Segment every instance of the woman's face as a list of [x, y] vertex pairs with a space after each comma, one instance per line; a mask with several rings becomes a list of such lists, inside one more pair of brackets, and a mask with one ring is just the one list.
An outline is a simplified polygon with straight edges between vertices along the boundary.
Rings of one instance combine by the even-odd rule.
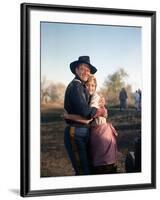
[[86, 83], [86, 87], [88, 90], [90, 95], [94, 94], [94, 93], [96, 89], [96, 85], [94, 81], [92, 81], [94, 80], [90, 81]]

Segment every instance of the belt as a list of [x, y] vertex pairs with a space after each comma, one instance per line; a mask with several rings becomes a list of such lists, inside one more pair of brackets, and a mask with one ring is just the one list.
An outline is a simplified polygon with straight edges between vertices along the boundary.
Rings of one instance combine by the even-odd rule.
[[69, 127], [75, 127], [79, 128], [77, 127], [82, 128], [82, 127], [85, 128], [90, 128], [90, 125], [88, 124], [89, 125], [85, 124], [68, 124]]

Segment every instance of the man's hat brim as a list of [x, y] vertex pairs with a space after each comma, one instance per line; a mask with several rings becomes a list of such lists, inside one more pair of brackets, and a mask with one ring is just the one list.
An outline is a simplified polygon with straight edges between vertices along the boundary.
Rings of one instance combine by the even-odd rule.
[[97, 71], [97, 70], [94, 66], [87, 62], [77, 60], [77, 61], [72, 62], [70, 65], [70, 69], [73, 74], [75, 74], [75, 70], [78, 65], [84, 63], [88, 65], [90, 69], [91, 74], [95, 74]]

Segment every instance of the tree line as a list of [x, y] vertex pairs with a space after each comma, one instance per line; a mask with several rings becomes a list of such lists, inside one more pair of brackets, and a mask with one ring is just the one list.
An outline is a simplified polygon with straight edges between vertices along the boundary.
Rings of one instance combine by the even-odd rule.
[[53, 81], [47, 80], [46, 76], [44, 76], [41, 81], [41, 103], [49, 103], [49, 102], [53, 103], [55, 102], [62, 103], [64, 98], [64, 95], [66, 87], [63, 83], [54, 83]]
[[[130, 84], [126, 83], [125, 79], [129, 76], [123, 68], [120, 68], [112, 74], [108, 75], [105, 79], [103, 85], [99, 90], [98, 92], [100, 92], [106, 99], [108, 105], [110, 106], [114, 106], [119, 104], [119, 93], [122, 88], [125, 88], [126, 91], [128, 96], [128, 100], [127, 100], [129, 105], [133, 105], [134, 104], [134, 100], [133, 96], [132, 87]], [[41, 82], [41, 103], [56, 102], [62, 103], [64, 99], [64, 96], [66, 87], [67, 86], [62, 83], [55, 83], [52, 81], [47, 80], [46, 76], [43, 76]]]

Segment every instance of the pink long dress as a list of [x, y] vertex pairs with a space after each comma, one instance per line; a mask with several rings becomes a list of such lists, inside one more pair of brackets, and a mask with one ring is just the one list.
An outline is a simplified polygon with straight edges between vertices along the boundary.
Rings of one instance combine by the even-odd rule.
[[[91, 125], [89, 150], [90, 152], [90, 156], [92, 161], [92, 165], [95, 167], [107, 165], [116, 163], [117, 159], [117, 145], [116, 141], [117, 133], [111, 123], [108, 123], [104, 117], [99, 117], [95, 118]], [[99, 102], [100, 98], [99, 94], [95, 92], [92, 96], [90, 104], [91, 107], [94, 107], [99, 108]]]
[[90, 154], [92, 161], [92, 163], [94, 167], [112, 164], [116, 163], [117, 159], [117, 151], [116, 134], [117, 134], [114, 128], [111, 123], [102, 123], [104, 124], [94, 125], [96, 126], [91, 126], [90, 139]]

